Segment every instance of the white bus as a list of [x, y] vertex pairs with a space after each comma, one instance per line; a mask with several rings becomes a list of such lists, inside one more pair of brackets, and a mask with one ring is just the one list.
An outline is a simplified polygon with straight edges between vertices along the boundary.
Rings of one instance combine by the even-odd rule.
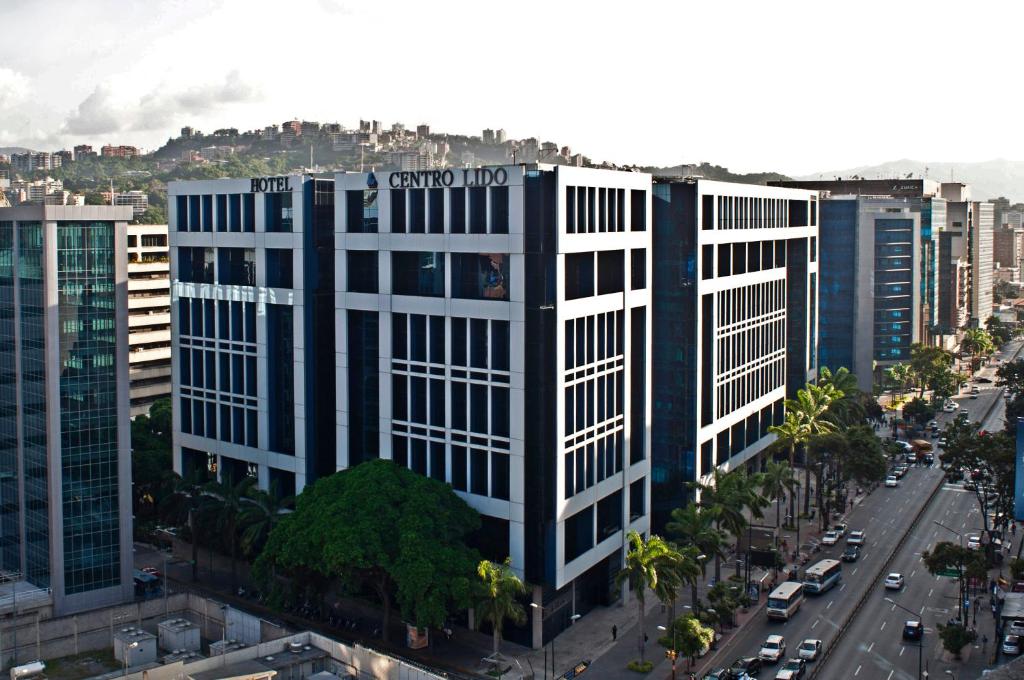
[[766, 610], [768, 618], [787, 620], [793, 616], [799, 608], [803, 600], [803, 584], [795, 581], [787, 581], [778, 586], [769, 595]]
[[824, 559], [810, 567], [805, 572], [803, 585], [807, 592], [820, 594], [826, 591], [835, 585], [841, 582], [842, 578], [841, 569], [841, 562], [833, 559]]

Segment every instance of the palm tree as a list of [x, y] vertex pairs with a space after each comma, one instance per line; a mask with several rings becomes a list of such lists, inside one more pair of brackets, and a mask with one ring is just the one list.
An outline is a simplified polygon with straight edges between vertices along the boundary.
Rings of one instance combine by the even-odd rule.
[[282, 498], [278, 498], [278, 486], [275, 482], [271, 487], [270, 492], [250, 487], [247, 496], [252, 501], [243, 505], [239, 519], [239, 523], [242, 528], [241, 545], [244, 554], [251, 558], [258, 556], [271, 532], [280, 520], [294, 504], [294, 497], [290, 496]]
[[792, 494], [798, 485], [793, 469], [785, 462], [777, 463], [773, 461], [768, 461], [765, 470], [762, 474], [761, 489], [765, 497], [776, 502], [776, 527], [777, 533], [781, 526], [781, 501], [785, 499], [787, 491]]
[[895, 389], [898, 385], [900, 392], [900, 400], [902, 400], [905, 391], [911, 380], [912, 374], [911, 368], [908, 364], [898, 363], [889, 367], [886, 372], [893, 385], [893, 392], [895, 397]]
[[[703, 574], [706, 557], [696, 545], [681, 546], [675, 543], [670, 543], [671, 547], [679, 554], [679, 559], [675, 564], [673, 570], [673, 581], [677, 589], [686, 586], [691, 587], [691, 607], [697, 612], [697, 585]], [[674, 593], [670, 600], [671, 606], [669, 620], [669, 624], [675, 620], [676, 604], [676, 594]]]
[[[706, 577], [706, 568], [708, 560], [715, 559], [717, 563], [725, 554], [726, 543], [724, 534], [714, 526], [715, 514], [693, 502], [684, 507], [672, 510], [666, 529], [679, 545], [696, 548], [698, 561], [702, 579]], [[691, 605], [695, 611], [698, 605], [697, 585], [694, 581], [691, 585]]]
[[660, 537], [653, 535], [646, 540], [635, 530], [630, 530], [627, 536], [631, 548], [626, 555], [625, 564], [615, 577], [616, 586], [620, 587], [626, 582], [635, 591], [639, 613], [639, 637], [638, 642], [641, 662], [644, 660], [645, 644], [645, 591], [649, 588], [657, 592], [661, 578], [671, 578], [670, 574], [681, 557], [671, 546]]
[[[699, 492], [699, 500], [696, 504], [706, 511], [713, 520], [716, 530], [724, 537], [723, 527], [730, 530], [741, 525], [746, 521], [743, 512], [743, 505], [737, 503], [735, 491], [735, 480], [731, 477], [734, 473], [726, 473], [715, 466], [707, 483], [699, 481], [688, 482], [688, 486], [692, 489]], [[721, 581], [721, 558], [725, 555], [715, 554], [715, 582]]]
[[207, 500], [206, 509], [211, 515], [217, 529], [228, 542], [231, 562], [231, 579], [232, 593], [237, 589], [237, 566], [238, 526], [241, 515], [247, 504], [253, 503], [248, 497], [248, 492], [257, 482], [255, 477], [246, 476], [233, 485], [231, 480], [209, 482], [203, 488], [203, 493]]
[[203, 489], [209, 480], [209, 473], [203, 469], [196, 469], [186, 477], [176, 475], [172, 494], [164, 499], [161, 509], [167, 514], [172, 516], [172, 521], [179, 527], [181, 519], [186, 519], [189, 528], [192, 556], [191, 564], [193, 582], [198, 581], [198, 529], [197, 522], [199, 513], [203, 505], [204, 497]]
[[510, 557], [500, 564], [483, 559], [478, 565], [477, 573], [481, 581], [481, 596], [476, 605], [482, 619], [491, 622], [493, 633], [493, 653], [498, 655], [505, 619], [510, 620], [518, 626], [526, 622], [526, 610], [517, 599], [526, 593], [526, 587], [522, 580], [512, 571]]
[[[786, 399], [785, 404], [786, 410], [794, 412], [799, 422], [804, 425], [806, 432], [805, 442], [811, 437], [836, 431], [836, 425], [825, 418], [832, 400], [843, 398], [843, 394], [832, 385], [820, 386], [808, 383], [803, 389], [798, 390], [796, 399]], [[811, 472], [809, 464], [805, 466], [804, 513], [808, 513], [810, 505], [810, 480]]]
[[[806, 442], [809, 436], [809, 432], [796, 411], [787, 410], [782, 424], [769, 426], [769, 431], [777, 435], [777, 445], [788, 448], [790, 469], [795, 471], [795, 454], [796, 448]], [[791, 490], [789, 497], [789, 514], [793, 521], [799, 521], [796, 515], [796, 501], [797, 491]]]
[[822, 367], [819, 371], [819, 379], [818, 384], [822, 386], [830, 385], [834, 388], [835, 392], [843, 394], [840, 398], [834, 398], [829, 407], [826, 417], [838, 426], [851, 426], [863, 422], [865, 417], [864, 409], [860, 399], [861, 394], [856, 377], [846, 367], [841, 367], [834, 372], [827, 367]]
[[988, 332], [981, 328], [970, 328], [965, 331], [963, 339], [961, 341], [961, 350], [969, 352], [972, 358], [971, 365], [971, 372], [974, 373], [974, 360], [980, 357], [987, 356], [994, 352], [996, 348]]

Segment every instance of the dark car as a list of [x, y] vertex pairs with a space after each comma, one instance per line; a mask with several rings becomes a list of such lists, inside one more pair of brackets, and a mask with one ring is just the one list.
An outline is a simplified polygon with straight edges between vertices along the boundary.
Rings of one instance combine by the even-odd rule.
[[920, 640], [922, 637], [923, 629], [920, 621], [914, 620], [907, 620], [904, 626], [902, 635], [904, 639], [913, 640]]
[[711, 671], [702, 676], [704, 680], [733, 680], [733, 674], [729, 669], [723, 668], [719, 668]]
[[976, 378], [976, 382], [988, 384], [993, 382], [990, 378], [981, 376], [981, 377]]
[[741, 672], [755, 677], [762, 669], [763, 665], [761, 660], [756, 657], [743, 657], [735, 661], [729, 669], [735, 674]]
[[846, 547], [841, 556], [842, 561], [849, 562], [854, 562], [859, 558], [860, 554], [860, 548], [855, 545]]

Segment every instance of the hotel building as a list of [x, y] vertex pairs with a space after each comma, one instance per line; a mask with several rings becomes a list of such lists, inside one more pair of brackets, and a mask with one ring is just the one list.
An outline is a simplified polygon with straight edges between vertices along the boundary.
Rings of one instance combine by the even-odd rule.
[[126, 224], [132, 217], [132, 209], [103, 206], [25, 206], [0, 209], [0, 396], [0, 568], [4, 573], [4, 601], [16, 587], [19, 607], [42, 607], [60, 615], [124, 601], [132, 596], [132, 543]]
[[746, 466], [758, 467], [759, 455], [775, 438], [767, 429], [784, 418], [784, 401], [816, 376], [818, 192], [708, 181], [658, 179], [653, 186], [654, 317], [652, 511], [654, 530], [662, 531], [671, 510], [685, 504], [689, 496], [685, 483], [706, 478], [716, 468], [726, 471]]

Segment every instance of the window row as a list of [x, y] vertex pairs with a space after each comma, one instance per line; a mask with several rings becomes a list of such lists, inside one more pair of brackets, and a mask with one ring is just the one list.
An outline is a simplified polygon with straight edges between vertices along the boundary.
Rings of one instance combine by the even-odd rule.
[[565, 194], [566, 233], [584, 233], [623, 232], [627, 231], [627, 207], [629, 211], [629, 231], [645, 231], [647, 215], [647, 192], [643, 190], [630, 190], [628, 206], [626, 190], [622, 188], [567, 186]]
[[[740, 242], [717, 245], [717, 277], [724, 277], [762, 271], [786, 266], [787, 258], [787, 240], [775, 240]], [[702, 248], [702, 279], [712, 279], [716, 274], [715, 269], [712, 265], [715, 245], [705, 244]]]
[[[391, 233], [507, 234], [509, 230], [510, 199], [508, 186], [487, 187], [421, 188], [391, 190], [387, 192], [391, 216]], [[346, 217], [347, 231], [354, 233], [377, 233], [379, 229], [379, 209], [380, 193], [375, 189], [346, 191]]]
[[508, 438], [510, 430], [510, 391], [508, 387], [494, 386], [472, 382], [454, 381], [448, 384], [450, 403], [446, 400], [446, 383], [444, 379], [392, 373], [392, 416], [394, 420], [438, 427], [446, 427], [446, 410], [450, 408], [450, 429], [459, 431]]
[[572, 450], [565, 452], [563, 456], [564, 498], [568, 499], [584, 491], [622, 471], [623, 467], [624, 437], [622, 429]]
[[185, 338], [190, 337], [226, 341], [256, 343], [256, 302], [203, 299], [182, 297], [177, 300], [178, 310], [178, 332], [182, 338], [182, 344], [190, 344]]
[[565, 388], [564, 394], [565, 436], [569, 437], [579, 432], [583, 432], [624, 415], [624, 370], [620, 369], [606, 373]]
[[[510, 282], [509, 255], [497, 253], [450, 253], [451, 270], [451, 298], [509, 301]], [[437, 297], [443, 297], [445, 293], [446, 254], [442, 252], [408, 251], [391, 251], [392, 294]], [[348, 285], [350, 291], [357, 292], [375, 293], [379, 291], [378, 278], [377, 251], [349, 251], [347, 260], [349, 264]]]
[[180, 399], [181, 429], [184, 433], [251, 447], [258, 448], [258, 413], [256, 409], [217, 403], [183, 396]]
[[[564, 258], [564, 284], [566, 300], [570, 300], [606, 294], [621, 293], [625, 290], [625, 251], [621, 250], [605, 251], [566, 254]], [[630, 254], [630, 289], [634, 290], [646, 288], [646, 249], [631, 249]]]
[[746, 448], [769, 434], [769, 427], [783, 423], [785, 413], [783, 400], [779, 399], [731, 427], [725, 429], [718, 433], [715, 439], [703, 442], [700, 447], [700, 473], [702, 477], [711, 474], [713, 466], [725, 464], [732, 457], [740, 454]]
[[[184, 282], [195, 283], [218, 283], [226, 285], [236, 285], [251, 286], [255, 285], [256, 273], [255, 253], [254, 249], [239, 248], [179, 247], [177, 251], [178, 269], [178, 279]], [[216, 269], [213, 267], [216, 258]]]
[[753, 323], [742, 329], [718, 336], [718, 374], [721, 379], [728, 378], [730, 373], [771, 356], [776, 353], [784, 351], [786, 339], [786, 328], [784, 315], [780, 313], [777, 319]]
[[[510, 366], [510, 326], [508, 321], [450, 317], [451, 332], [446, 343], [446, 324], [450, 321], [444, 317], [414, 314], [392, 313], [392, 356], [396, 359], [425, 363], [466, 367], [496, 371], [508, 371]], [[445, 354], [445, 347], [451, 345], [450, 361]]]
[[392, 458], [395, 463], [422, 475], [446, 482], [458, 491], [505, 500], [510, 499], [510, 455], [506, 452], [491, 451], [478, 448], [400, 435], [392, 435]]
[[180, 195], [175, 197], [176, 216], [175, 222], [177, 231], [206, 232], [255, 232], [255, 194]]
[[257, 377], [256, 356], [252, 354], [247, 355], [235, 352], [230, 353], [222, 351], [205, 350], [183, 347], [179, 351], [179, 379], [182, 386], [252, 397], [257, 397]]
[[779, 279], [730, 289], [718, 293], [718, 308], [717, 315], [719, 332], [734, 324], [750, 321], [765, 316], [784, 312], [786, 308], [786, 280]]
[[595, 315], [565, 320], [564, 354], [565, 370], [570, 371], [577, 367], [581, 367], [608, 359], [618, 357], [625, 353], [625, 333], [624, 312], [620, 310], [613, 312], [599, 313]]
[[817, 203], [815, 199], [808, 200], [761, 198], [753, 197], [704, 195], [702, 201], [702, 229], [709, 230], [715, 227], [714, 209], [717, 205], [717, 229], [757, 229], [814, 226], [817, 224]]
[[770, 393], [785, 386], [785, 360], [784, 355], [748, 370], [720, 384], [717, 389], [718, 393], [717, 418], [725, 417]]

